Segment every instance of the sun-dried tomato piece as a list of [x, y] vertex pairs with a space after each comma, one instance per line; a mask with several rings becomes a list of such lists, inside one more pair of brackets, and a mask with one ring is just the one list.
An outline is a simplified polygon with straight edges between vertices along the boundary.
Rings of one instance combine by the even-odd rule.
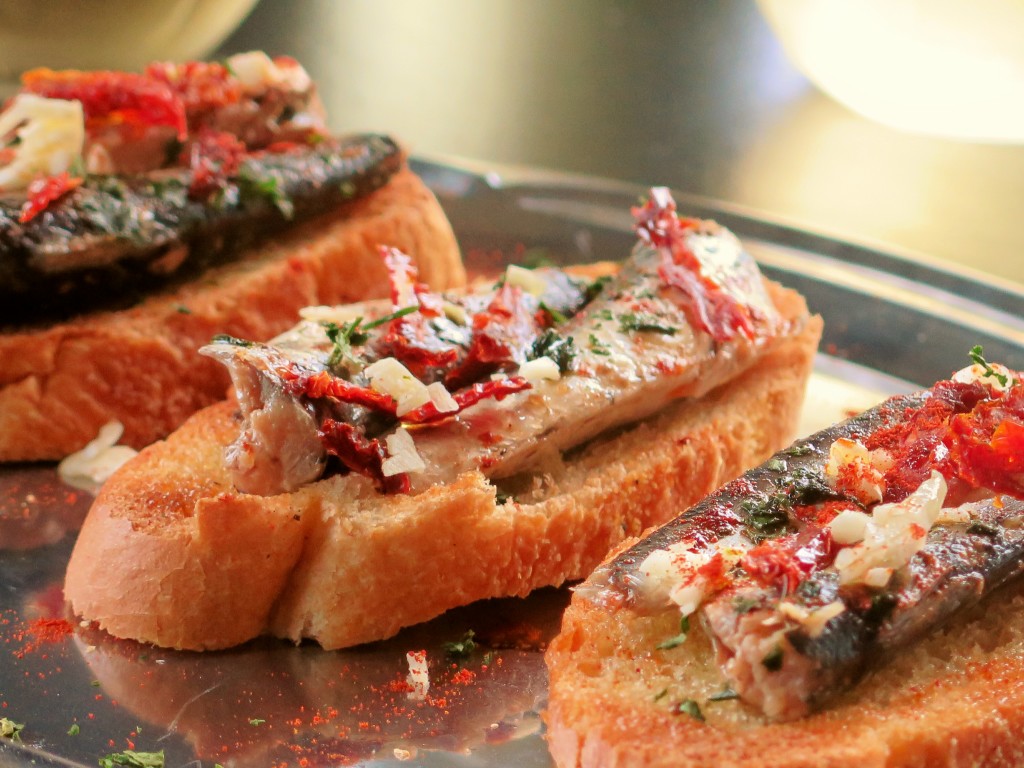
[[457, 411], [445, 412], [439, 412], [433, 403], [428, 403], [405, 414], [402, 418], [404, 422], [416, 424], [425, 424], [453, 416], [481, 401], [487, 399], [493, 399], [499, 401], [511, 394], [531, 388], [531, 383], [523, 377], [516, 376], [501, 379], [479, 382], [452, 395], [458, 407]]
[[876, 430], [864, 440], [868, 450], [885, 449], [893, 459], [893, 465], [885, 474], [883, 480], [885, 502], [899, 502], [919, 487], [929, 476], [932, 469], [937, 469], [946, 479], [948, 484], [947, 503], [956, 504], [971, 488], [970, 480], [960, 478], [960, 471], [947, 445], [950, 433], [950, 420], [957, 414], [969, 413], [992, 394], [989, 386], [977, 382], [965, 383], [946, 381], [935, 385], [930, 396], [921, 407], [894, 414], [892, 423]]
[[232, 134], [203, 128], [184, 148], [179, 158], [180, 164], [187, 166], [192, 170], [193, 176], [189, 191], [193, 199], [204, 199], [223, 186], [228, 179], [236, 176], [247, 151], [245, 144]]
[[378, 392], [369, 388], [356, 385], [324, 371], [314, 374], [298, 372], [291, 369], [284, 369], [279, 371], [285, 391], [293, 395], [304, 395], [314, 400], [329, 397], [348, 404], [361, 406], [379, 412], [391, 415], [396, 414], [397, 402], [389, 395]]
[[959, 475], [973, 485], [1018, 498], [1024, 498], [1024, 385], [1016, 384], [1000, 397], [980, 402], [969, 413], [956, 415], [950, 421], [950, 428], [946, 441], [952, 457], [957, 463]]
[[542, 330], [535, 315], [535, 307], [528, 301], [521, 288], [506, 283], [498, 288], [487, 308], [473, 317], [473, 335], [467, 355], [459, 365], [447, 374], [444, 384], [452, 391], [479, 380], [506, 365], [518, 364], [525, 360], [526, 352]]
[[799, 533], [765, 540], [745, 554], [740, 562], [741, 567], [761, 586], [777, 586], [785, 592], [793, 592], [802, 580], [833, 561], [837, 550], [829, 529], [813, 525], [809, 525]]
[[190, 61], [181, 63], [163, 62], [152, 63], [145, 68], [145, 74], [156, 81], [164, 83], [176, 94], [183, 104], [190, 122], [199, 115], [240, 101], [242, 97], [242, 87], [240, 82], [222, 63]]
[[49, 207], [53, 203], [82, 184], [83, 179], [79, 177], [73, 177], [66, 171], [55, 176], [37, 178], [30, 183], [27, 189], [27, 200], [21, 209], [19, 223], [27, 223]]
[[658, 271], [663, 283], [677, 292], [676, 302], [686, 313], [691, 324], [709, 334], [718, 341], [727, 341], [741, 334], [749, 338], [754, 334], [755, 310], [735, 297], [716, 282], [705, 275], [700, 261], [686, 242], [686, 234], [700, 225], [696, 219], [681, 218], [677, 215], [675, 203], [667, 190], [654, 190], [645, 205], [632, 209], [638, 238], [665, 251], [665, 258]]
[[321, 441], [328, 453], [337, 457], [342, 464], [349, 469], [372, 479], [380, 491], [387, 493], [409, 493], [410, 481], [405, 473], [385, 477], [383, 473], [383, 463], [387, 456], [384, 446], [379, 440], [368, 438], [353, 425], [327, 418], [322, 424], [318, 432]]
[[398, 249], [383, 247], [379, 250], [389, 274], [393, 310], [398, 311], [414, 305], [419, 310], [390, 320], [384, 333], [374, 344], [376, 352], [382, 357], [394, 357], [402, 363], [420, 380], [429, 381], [438, 377], [439, 372], [458, 361], [462, 349], [440, 335], [430, 320], [443, 314], [442, 299], [432, 293], [426, 285], [418, 282], [418, 273], [411, 259]]
[[43, 97], [78, 101], [82, 102], [87, 131], [92, 135], [109, 128], [116, 128], [129, 137], [138, 136], [146, 127], [167, 126], [174, 129], [180, 141], [187, 137], [187, 123], [184, 103], [168, 84], [142, 74], [124, 72], [67, 70], [61, 71], [41, 68], [29, 71], [22, 76], [23, 90]]

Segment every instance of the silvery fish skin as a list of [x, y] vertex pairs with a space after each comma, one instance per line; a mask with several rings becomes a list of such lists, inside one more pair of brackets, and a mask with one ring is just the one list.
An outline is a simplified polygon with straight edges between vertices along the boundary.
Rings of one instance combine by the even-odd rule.
[[[932, 390], [893, 399], [801, 441], [714, 493], [601, 568], [581, 590], [581, 597], [615, 607], [628, 606], [641, 612], [665, 610], [674, 604], [652, 576], [651, 564], [670, 551], [678, 561], [705, 567], [718, 554], [724, 562], [693, 615], [712, 639], [725, 682], [744, 701], [774, 720], [792, 720], [820, 708], [889, 656], [1024, 572], [1024, 502], [1007, 494], [1007, 487], [984, 488], [949, 470], [948, 455], [961, 449], [933, 443], [931, 458], [949, 474], [949, 493], [932, 528], [918, 533], [920, 549], [882, 585], [844, 581], [835, 563], [839, 546], [805, 510], [826, 510], [829, 504], [856, 508], [848, 493], [829, 482], [825, 471], [832, 445], [841, 440], [866, 440], [919, 414], [941, 397]], [[757, 579], [754, 574], [761, 560], [749, 556], [765, 541], [770, 552], [772, 537], [786, 537], [798, 578]], [[1006, 396], [990, 389], [984, 403], [1005, 398], [1012, 403], [1007, 420], [1022, 420], [1020, 382]], [[967, 406], [979, 392], [972, 390], [951, 419], [972, 417], [978, 406]], [[907, 464], [914, 464], [923, 456], [908, 454]], [[927, 461], [912, 470], [924, 471]]]
[[[534, 338], [517, 340], [515, 352], [500, 371], [468, 383], [462, 375], [465, 355], [481, 333], [478, 311], [508, 287], [466, 297], [447, 296], [446, 302], [461, 306], [470, 318], [461, 324], [437, 318], [438, 334], [460, 352], [446, 373], [431, 372], [426, 380], [459, 381], [452, 393], [457, 397], [467, 388], [497, 386], [519, 379], [517, 367], [527, 362], [545, 330], [553, 332], [563, 347], [568, 343], [574, 350], [571, 366], [551, 379], [535, 379], [522, 389], [482, 400], [447, 418], [408, 426], [424, 469], [409, 473], [407, 492], [416, 493], [475, 469], [495, 481], [526, 473], [542, 473], [559, 455], [611, 429], [643, 420], [681, 398], [699, 397], [744, 371], [783, 328], [755, 264], [730, 232], [707, 222], [686, 229], [683, 247], [699, 261], [702, 272], [730, 303], [743, 307], [753, 330], [720, 338], [693, 323], [694, 311], [664, 276], [668, 249], [646, 239], [639, 242], [621, 269], [593, 298], [579, 288], [567, 287], [565, 274], [557, 270], [535, 270], [535, 295], [514, 294], [530, 314], [536, 308], [554, 309], [558, 318], [551, 329], [533, 328]], [[232, 455], [264, 456], [268, 467], [284, 442], [280, 429], [258, 431], [252, 426], [269, 412], [290, 412], [290, 429], [306, 431], [323, 416], [323, 403], [301, 398], [284, 405], [278, 394], [284, 385], [280, 372], [288, 367], [281, 359], [292, 358], [295, 367], [314, 373], [326, 371], [328, 350], [321, 327], [308, 323], [268, 347], [220, 343], [205, 349], [231, 368], [245, 419], [242, 450], [232, 448]], [[309, 469], [299, 478], [272, 471], [267, 482], [249, 482], [259, 472], [247, 460], [245, 470], [235, 474], [236, 485], [249, 492], [272, 493], [309, 482], [323, 462], [322, 452], [315, 460], [285, 462]], [[334, 414], [382, 439], [401, 425], [354, 406], [334, 404]], [[359, 352], [372, 361], [375, 341], [372, 337]], [[380, 308], [362, 307], [358, 310], [379, 317]], [[350, 383], [364, 384], [357, 374]]]
[[24, 197], [0, 196], [0, 325], [19, 325], [45, 320], [59, 320], [97, 307], [112, 308], [130, 305], [150, 291], [194, 277], [207, 268], [233, 259], [246, 249], [301, 222], [340, 207], [383, 186], [403, 165], [403, 153], [390, 137], [369, 134], [322, 141], [312, 146], [295, 146], [284, 151], [251, 153], [243, 162], [237, 175], [225, 180], [222, 190], [208, 199], [197, 200], [190, 197], [191, 170], [161, 170], [143, 174], [120, 176], [88, 175], [82, 185], [27, 222], [19, 222]]

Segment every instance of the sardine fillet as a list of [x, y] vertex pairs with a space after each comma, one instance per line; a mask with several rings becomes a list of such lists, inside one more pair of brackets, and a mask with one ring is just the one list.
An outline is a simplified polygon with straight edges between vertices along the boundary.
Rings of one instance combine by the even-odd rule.
[[[478, 472], [467, 472], [450, 485], [433, 487], [415, 496], [379, 496], [364, 478], [334, 476], [288, 494], [258, 498], [233, 491], [221, 451], [239, 429], [230, 403], [199, 412], [166, 441], [148, 448], [106, 485], [86, 520], [67, 572], [65, 594], [74, 612], [116, 635], [179, 648], [206, 649], [229, 647], [261, 634], [313, 639], [330, 649], [388, 637], [404, 627], [477, 599], [524, 594], [534, 589], [583, 577], [621, 540], [659, 522], [784, 445], [795, 429], [821, 328], [798, 294], [771, 284], [771, 295], [791, 330], [767, 344], [763, 356], [748, 372], [696, 401], [684, 401], [621, 434], [592, 443], [528, 502], [497, 503], [495, 488]], [[353, 498], [353, 481], [366, 489]]]
[[138, 448], [168, 434], [191, 413], [224, 397], [230, 381], [222, 366], [194, 351], [221, 331], [257, 339], [268, 339], [293, 325], [300, 308], [314, 304], [334, 304], [388, 294], [388, 283], [376, 247], [385, 242], [417, 255], [421, 278], [439, 291], [464, 284], [465, 276], [454, 235], [438, 202], [418, 177], [405, 167], [381, 190], [338, 211], [311, 221], [264, 246], [249, 252], [241, 261], [215, 269], [183, 287], [153, 296], [129, 310], [96, 313], [50, 327], [12, 328], [0, 335], [0, 461], [57, 460], [84, 446], [106, 422], [117, 419], [125, 426], [124, 442]]

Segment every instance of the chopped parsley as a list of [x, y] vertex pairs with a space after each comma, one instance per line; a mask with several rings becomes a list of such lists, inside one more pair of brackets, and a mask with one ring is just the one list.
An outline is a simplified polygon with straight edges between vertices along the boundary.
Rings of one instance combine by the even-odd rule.
[[783, 667], [784, 652], [781, 646], [776, 646], [763, 657], [761, 661], [762, 665], [768, 670], [774, 672], [779, 670]]
[[176, 305], [175, 310], [180, 314], [190, 315], [193, 312], [189, 308], [183, 305]]
[[787, 468], [787, 463], [783, 460], [778, 458], [774, 458], [765, 463], [765, 467], [770, 470], [776, 472], [784, 472]]
[[14, 741], [21, 741], [21, 733], [24, 728], [24, 724], [14, 722], [8, 718], [0, 718], [0, 738], [5, 738]]
[[589, 343], [591, 352], [596, 355], [605, 356], [610, 356], [611, 354], [609, 346], [596, 337], [594, 334], [589, 334]]
[[76, 736], [80, 734], [80, 727], [77, 723], [73, 723], [68, 729], [67, 734], [72, 736]]
[[164, 768], [164, 750], [157, 752], [138, 752], [131, 750], [126, 750], [122, 752], [110, 754], [99, 760], [99, 768], [114, 768], [118, 766], [126, 766], [130, 768]]
[[250, 718], [248, 722], [253, 726], [258, 726], [266, 723], [266, 719], [262, 718]]
[[254, 342], [242, 339], [226, 334], [217, 334], [212, 339], [212, 343], [224, 343], [241, 347], [250, 347], [254, 345]]
[[243, 167], [237, 178], [239, 189], [243, 199], [261, 198], [271, 203], [281, 214], [285, 219], [290, 220], [295, 216], [294, 204], [282, 188], [281, 181], [274, 175], [258, 175], [247, 167]]
[[442, 646], [447, 656], [457, 658], [464, 658], [469, 656], [475, 649], [477, 644], [474, 640], [475, 632], [469, 629], [460, 640], [444, 642]]
[[759, 600], [755, 598], [739, 596], [733, 598], [732, 605], [734, 611], [739, 614], [746, 614], [759, 606]]
[[728, 687], [726, 687], [721, 691], [711, 695], [707, 700], [709, 702], [717, 702], [721, 701], [734, 700], [739, 698], [739, 694], [735, 691]]
[[664, 641], [656, 646], [658, 650], [665, 650], [674, 648], [684, 643], [690, 629], [689, 616], [682, 616], [680, 623], [680, 633]]
[[674, 335], [678, 330], [677, 328], [664, 323], [655, 315], [648, 313], [628, 313], [619, 316], [620, 329], [623, 333], [634, 331], [642, 332], [644, 331], [661, 333], [667, 335]]
[[527, 359], [531, 360], [546, 356], [553, 360], [558, 366], [559, 371], [563, 374], [570, 370], [577, 351], [573, 337], [569, 336], [564, 337], [549, 329], [536, 339], [527, 355]]
[[668, 688], [664, 688], [653, 696], [653, 701], [658, 701], [663, 698], [668, 694]]
[[349, 322], [339, 325], [333, 322], [327, 322], [323, 323], [327, 337], [332, 342], [333, 347], [328, 359], [327, 364], [330, 369], [335, 370], [341, 367], [348, 369], [360, 370], [363, 365], [354, 356], [352, 350], [353, 346], [361, 346], [369, 340], [369, 336], [366, 332], [393, 320], [418, 311], [419, 306], [408, 306], [371, 321], [363, 323], [363, 318], [360, 316]]
[[566, 322], [568, 318], [565, 314], [542, 301], [538, 304], [540, 309], [548, 314], [551, 318], [553, 323], [558, 324]]
[[688, 699], [676, 704], [673, 708], [673, 712], [677, 714], [684, 714], [688, 715], [696, 720], [703, 722], [705, 719], [700, 709], [698, 702], [692, 699]]
[[809, 455], [814, 452], [814, 448], [809, 444], [802, 444], [789, 447], [780, 452], [785, 455], [793, 457], [799, 457]]
[[[602, 293], [604, 289], [611, 281], [611, 276], [602, 276], [597, 278], [587, 286], [585, 294], [585, 300], [587, 304]], [[602, 318], [608, 320], [612, 319], [610, 310], [602, 310], [609, 316]]]
[[748, 537], [756, 543], [784, 534], [788, 530], [789, 520], [789, 511], [793, 504], [786, 494], [777, 492], [770, 494], [762, 494], [742, 500], [740, 507], [745, 516], [744, 524]]
[[974, 345], [969, 352], [969, 356], [972, 362], [984, 368], [983, 377], [993, 377], [1000, 385], [1005, 387], [1008, 383], [1012, 383], [1010, 379], [1007, 375], [997, 372], [983, 356], [983, 347], [980, 345]]

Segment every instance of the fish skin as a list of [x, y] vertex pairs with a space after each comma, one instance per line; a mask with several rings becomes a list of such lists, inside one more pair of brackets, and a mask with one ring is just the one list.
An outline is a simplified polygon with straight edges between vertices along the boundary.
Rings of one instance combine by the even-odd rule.
[[[389, 137], [369, 134], [322, 141], [318, 144], [277, 153], [254, 153], [243, 161], [239, 175], [228, 180], [223, 191], [207, 201], [192, 200], [187, 196], [192, 172], [168, 170], [130, 176], [88, 176], [81, 186], [26, 223], [19, 222], [23, 198], [0, 197], [0, 327], [61, 320], [91, 309], [129, 306], [151, 291], [192, 278], [209, 267], [229, 261], [250, 246], [303, 221], [335, 209], [383, 186], [405, 161], [400, 147]], [[257, 188], [260, 180], [272, 177], [279, 194]]]
[[[812, 611], [840, 600], [845, 608], [816, 634], [795, 621], [787, 621], [777, 607], [784, 594], [779, 586], [761, 587], [743, 576], [704, 602], [698, 612], [701, 625], [710, 636], [729, 688], [774, 720], [796, 719], [823, 707], [885, 659], [997, 589], [1024, 575], [1024, 501], [1005, 496], [969, 502], [970, 522], [941, 522], [928, 531], [924, 548], [881, 589], [857, 585], [840, 588], [837, 571], [830, 569], [815, 571], [800, 586], [800, 605]], [[800, 441], [730, 483], [606, 563], [577, 591], [582, 597], [614, 609], [626, 607], [643, 613], [666, 610], [670, 603], [645, 591], [639, 568], [651, 554], [682, 541], [693, 541], [696, 548], [713, 548], [720, 539], [744, 533], [749, 520], [742, 506], [743, 499], [766, 498], [784, 488], [793, 472], [823, 476], [829, 446], [838, 438], [859, 439], [923, 406], [930, 395], [927, 391], [892, 398], [865, 412]], [[777, 646], [785, 650], [777, 670], [763, 670], [764, 660]], [[791, 518], [789, 531], [797, 530]]]

